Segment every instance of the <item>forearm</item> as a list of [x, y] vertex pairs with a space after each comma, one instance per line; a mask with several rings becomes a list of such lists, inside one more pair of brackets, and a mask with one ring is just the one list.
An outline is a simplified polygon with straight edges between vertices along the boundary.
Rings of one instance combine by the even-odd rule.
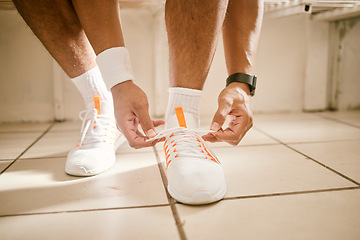
[[255, 58], [261, 26], [263, 14], [263, 0], [230, 0], [229, 3], [226, 16], [223, 25], [223, 39], [227, 70], [229, 75], [239, 72], [250, 74], [254, 74], [253, 70]]
[[122, 32], [120, 20], [119, 0], [109, 0], [105, 1], [101, 0], [72, 0], [75, 10], [79, 18], [81, 24], [96, 54], [97, 55], [103, 51], [110, 48], [115, 47], [120, 47], [124, 46], [124, 42]]

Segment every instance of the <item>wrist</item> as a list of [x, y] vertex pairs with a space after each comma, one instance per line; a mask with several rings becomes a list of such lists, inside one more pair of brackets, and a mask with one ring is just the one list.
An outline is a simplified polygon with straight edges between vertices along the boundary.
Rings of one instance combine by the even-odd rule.
[[104, 81], [109, 92], [114, 86], [119, 84], [130, 80], [134, 80], [134, 76], [131, 69], [130, 58], [128, 50], [124, 47], [115, 47], [106, 50], [102, 52], [96, 57], [96, 61], [101, 72]]
[[245, 83], [233, 82], [228, 85], [229, 86], [234, 87], [242, 90], [239, 91], [242, 91], [246, 93], [246, 95], [251, 96], [251, 93], [249, 85]]
[[122, 92], [127, 90], [131, 84], [134, 84], [132, 80], [126, 80], [128, 81], [124, 81], [120, 83], [116, 84], [115, 85], [111, 87], [110, 91], [112, 94]]
[[234, 83], [243, 83], [247, 85], [250, 91], [250, 95], [254, 97], [256, 85], [257, 79], [257, 78], [255, 75], [251, 75], [238, 72], [240, 73], [235, 73], [230, 75], [226, 80], [226, 86], [227, 86]]

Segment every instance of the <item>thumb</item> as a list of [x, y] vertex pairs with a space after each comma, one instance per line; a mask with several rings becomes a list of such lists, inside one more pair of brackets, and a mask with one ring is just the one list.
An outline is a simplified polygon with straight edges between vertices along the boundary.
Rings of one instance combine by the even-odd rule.
[[147, 137], [151, 138], [156, 136], [156, 133], [154, 125], [152, 120], [149, 115], [148, 110], [145, 108], [142, 109], [136, 112], [135, 113], [140, 123], [142, 129]]
[[231, 109], [231, 105], [229, 104], [223, 104], [219, 103], [219, 106], [214, 116], [212, 122], [211, 127], [210, 129], [214, 131], [218, 131], [223, 125], [225, 121], [228, 114], [230, 113]]

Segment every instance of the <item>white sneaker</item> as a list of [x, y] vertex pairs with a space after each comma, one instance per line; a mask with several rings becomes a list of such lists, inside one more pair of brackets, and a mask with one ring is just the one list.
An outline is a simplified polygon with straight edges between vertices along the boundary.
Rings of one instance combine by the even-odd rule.
[[[166, 159], [166, 164], [168, 184], [168, 190], [171, 196], [178, 201], [186, 204], [190, 204], [194, 205], [212, 203], [220, 200], [225, 196], [226, 188], [224, 173], [219, 161], [206, 145], [205, 142], [196, 130], [192, 130], [184, 127], [175, 127], [164, 131], [158, 134], [157, 138], [165, 137], [164, 148]], [[191, 121], [191, 115], [184, 114], [184, 119], [178, 119], [180, 126], [182, 126], [186, 118]], [[170, 117], [170, 121], [174, 121]]]
[[81, 137], [79, 142], [74, 149], [69, 152], [65, 168], [65, 172], [70, 175], [79, 176], [92, 176], [103, 172], [111, 168], [114, 164], [116, 160], [115, 153], [116, 149], [125, 141], [125, 138], [119, 130], [117, 129], [113, 111], [113, 102], [100, 100], [100, 96], [94, 96], [94, 108], [87, 110], [85, 110], [80, 113], [80, 117], [83, 121], [81, 132]]

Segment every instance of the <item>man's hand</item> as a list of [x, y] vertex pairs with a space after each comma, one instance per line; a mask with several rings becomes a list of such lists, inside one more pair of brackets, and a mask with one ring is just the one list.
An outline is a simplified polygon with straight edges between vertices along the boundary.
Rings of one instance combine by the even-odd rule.
[[[218, 109], [214, 116], [211, 126], [211, 130], [217, 131], [203, 136], [204, 140], [212, 142], [224, 141], [232, 145], [237, 145], [241, 140], [249, 129], [253, 126], [253, 117], [251, 104], [249, 87], [247, 84], [234, 82], [227, 86], [220, 94], [218, 98]], [[221, 129], [224, 123], [227, 116], [231, 116], [232, 118], [229, 124], [229, 127], [225, 129]]]
[[[146, 142], [147, 139], [156, 136], [155, 127], [156, 127], [165, 123], [161, 120], [155, 121], [151, 120], [148, 111], [149, 106], [147, 97], [145, 93], [135, 84], [131, 81], [127, 81], [114, 86], [111, 90], [113, 96], [115, 116], [118, 126], [127, 139], [131, 147], [135, 148], [139, 148], [151, 146], [155, 145], [160, 140], [155, 140]], [[139, 130], [138, 127], [139, 123], [142, 129], [145, 134], [144, 136]]]

